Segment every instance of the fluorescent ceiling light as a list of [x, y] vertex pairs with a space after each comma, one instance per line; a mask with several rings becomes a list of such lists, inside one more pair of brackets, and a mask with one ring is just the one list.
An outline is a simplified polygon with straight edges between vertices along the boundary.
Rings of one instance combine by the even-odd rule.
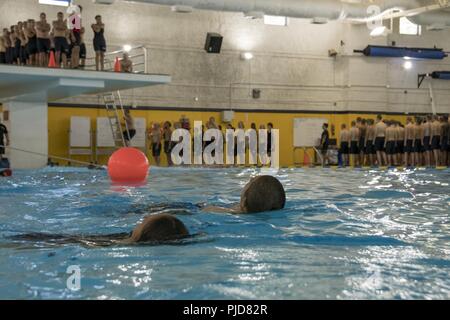
[[125, 45], [124, 44], [123, 49], [125, 52], [130, 52], [132, 50], [132, 46], [130, 45]]
[[413, 65], [411, 61], [406, 61], [404, 64], [404, 68], [407, 70], [411, 69], [413, 66]]
[[264, 24], [268, 25], [283, 26], [287, 26], [287, 17], [285, 16], [278, 16], [264, 15]]
[[254, 56], [253, 55], [251, 52], [245, 52], [241, 54], [241, 59], [244, 60], [249, 60], [253, 59]]
[[39, 0], [39, 4], [52, 5], [63, 6], [68, 7], [70, 3], [70, 0]]

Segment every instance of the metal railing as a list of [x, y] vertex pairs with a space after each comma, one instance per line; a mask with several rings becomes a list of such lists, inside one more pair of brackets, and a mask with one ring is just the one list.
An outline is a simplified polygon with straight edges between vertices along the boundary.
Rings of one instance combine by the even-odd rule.
[[[133, 62], [133, 73], [142, 74], [148, 74], [148, 49], [143, 45], [139, 45], [130, 48], [130, 50], [126, 50], [122, 49], [110, 52], [105, 52], [105, 59], [104, 63], [105, 67], [104, 71], [114, 71], [114, 67], [116, 59], [117, 57], [120, 62], [123, 58], [122, 57], [125, 52], [129, 53], [129, 57]], [[95, 61], [95, 56], [93, 57], [87, 57], [86, 61], [85, 70], [95, 70], [96, 66]]]

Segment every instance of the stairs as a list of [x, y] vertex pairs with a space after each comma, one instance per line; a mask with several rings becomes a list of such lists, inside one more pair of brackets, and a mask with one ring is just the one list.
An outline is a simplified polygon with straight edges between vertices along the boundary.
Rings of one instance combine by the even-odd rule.
[[127, 145], [124, 135], [124, 131], [129, 132], [127, 124], [125, 123], [126, 130], [124, 130], [121, 124], [121, 119], [124, 115], [124, 111], [120, 91], [115, 92], [117, 93], [112, 92], [104, 95], [103, 98], [108, 119], [110, 124], [115, 146], [117, 148], [126, 147]]

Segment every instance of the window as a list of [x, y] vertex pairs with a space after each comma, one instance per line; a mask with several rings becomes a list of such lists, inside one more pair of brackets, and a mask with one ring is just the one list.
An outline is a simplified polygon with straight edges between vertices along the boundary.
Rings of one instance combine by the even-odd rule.
[[283, 26], [287, 26], [288, 22], [288, 21], [287, 17], [283, 16], [275, 16], [265, 15], [264, 18], [264, 24], [268, 25]]
[[401, 19], [400, 17], [400, 34], [407, 35], [421, 35], [421, 33], [422, 29], [420, 25], [417, 25], [409, 21], [406, 17], [402, 17]]
[[39, 0], [39, 4], [53, 5], [62, 6], [68, 7], [70, 3], [70, 0]]

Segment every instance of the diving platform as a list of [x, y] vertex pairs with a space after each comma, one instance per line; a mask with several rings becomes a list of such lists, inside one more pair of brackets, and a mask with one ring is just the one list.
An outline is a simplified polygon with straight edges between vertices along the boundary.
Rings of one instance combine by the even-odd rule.
[[[48, 154], [48, 102], [86, 94], [98, 94], [121, 90], [131, 89], [157, 85], [162, 85], [170, 83], [172, 78], [168, 75], [106, 72], [80, 70], [45, 68], [4, 65], [0, 65], [0, 102], [3, 106], [3, 110], [8, 112], [8, 118], [5, 122], [9, 131], [11, 147], [43, 154]], [[13, 169], [22, 169], [46, 167], [47, 159], [11, 149], [7, 153]]]

